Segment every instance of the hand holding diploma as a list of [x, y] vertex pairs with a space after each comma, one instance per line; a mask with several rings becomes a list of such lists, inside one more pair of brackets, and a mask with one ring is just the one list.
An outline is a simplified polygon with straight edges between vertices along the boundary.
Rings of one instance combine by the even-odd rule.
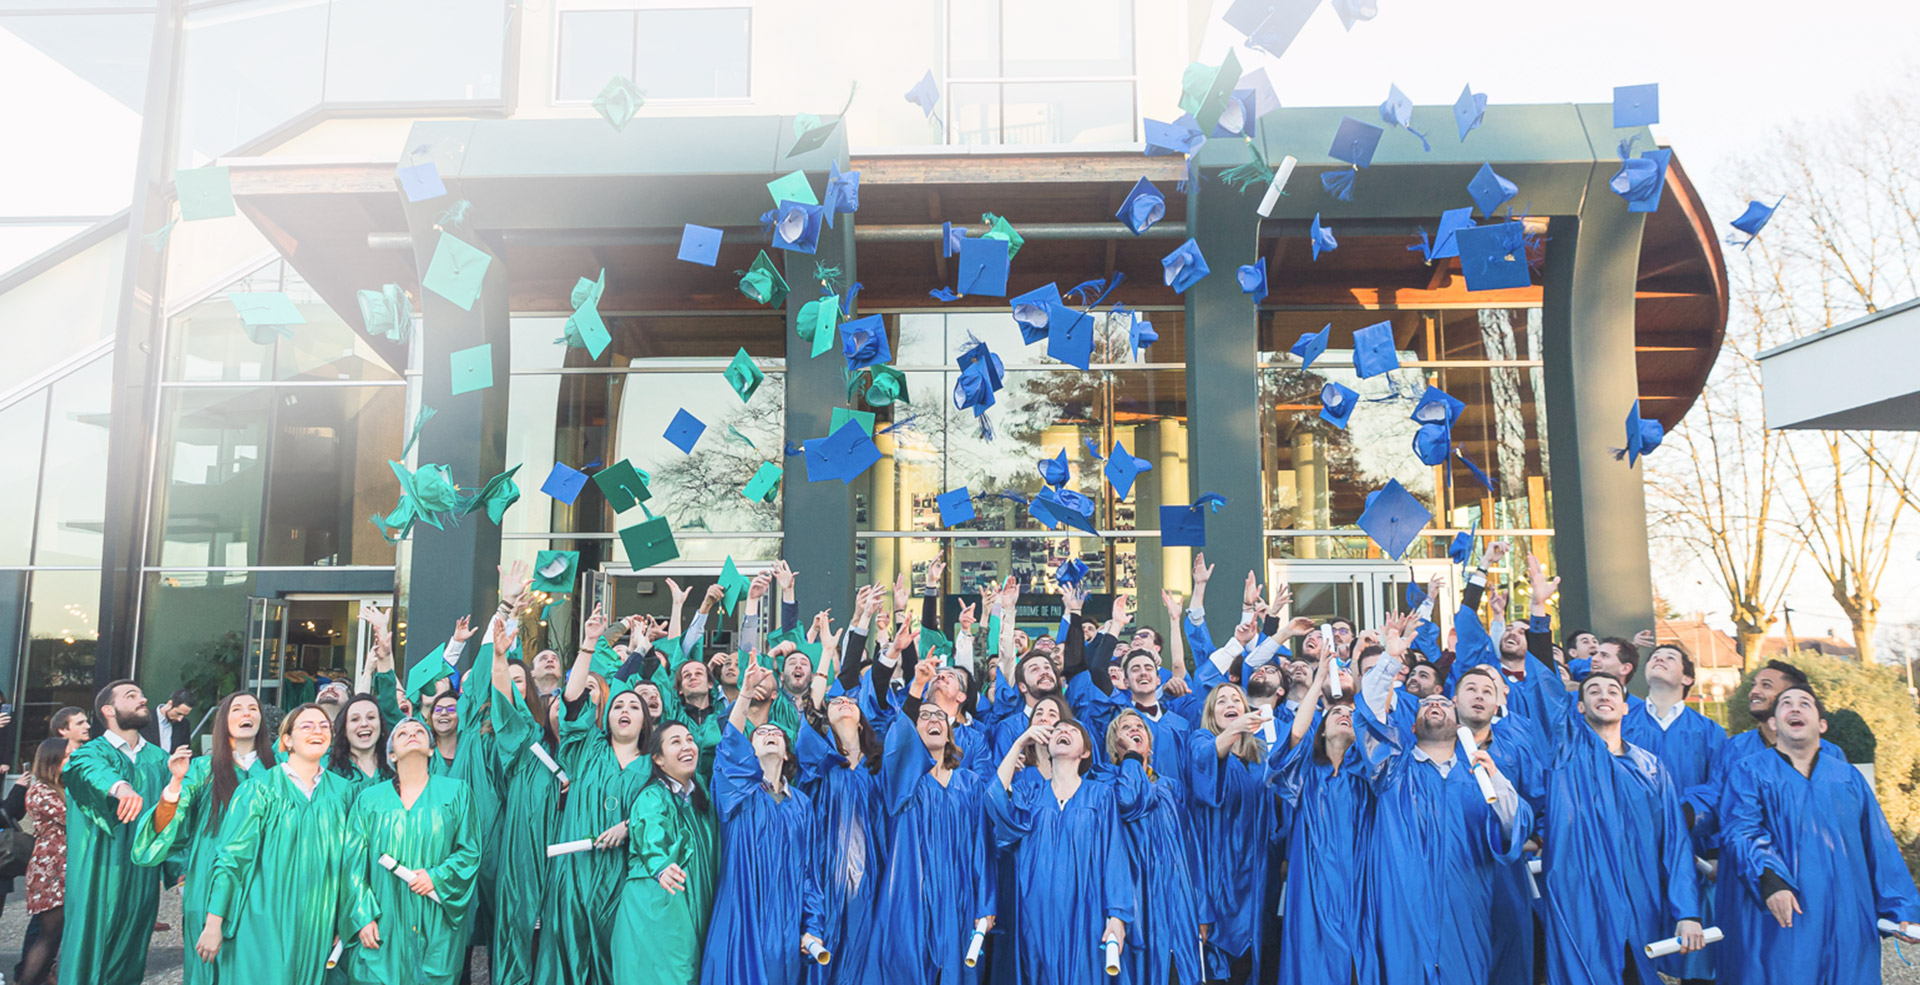
[[[1701, 930], [1697, 921], [1681, 921], [1677, 927], [1678, 935], [1672, 938], [1647, 944], [1643, 950], [1648, 958], [1657, 958], [1678, 953], [1686, 953], [1703, 948], [1706, 944], [1721, 941], [1724, 935], [1719, 927], [1712, 927]], [[1684, 931], [1689, 927], [1693, 928], [1690, 934]]]
[[810, 957], [820, 965], [827, 965], [831, 960], [831, 953], [820, 939], [812, 934], [804, 934], [802, 938], [802, 950]]
[[1877, 928], [1881, 933], [1892, 935], [1907, 943], [1920, 943], [1920, 926], [1910, 922], [1902, 922], [1898, 923], [1885, 919], [1880, 919], [1877, 924]]

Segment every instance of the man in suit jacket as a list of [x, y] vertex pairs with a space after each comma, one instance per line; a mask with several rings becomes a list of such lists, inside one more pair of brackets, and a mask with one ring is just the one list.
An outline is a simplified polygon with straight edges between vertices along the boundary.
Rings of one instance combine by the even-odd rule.
[[160, 706], [147, 725], [140, 730], [146, 741], [153, 743], [164, 753], [170, 755], [174, 750], [189, 744], [189, 733], [193, 726], [192, 720], [194, 695], [189, 691], [183, 689], [175, 692], [167, 702]]

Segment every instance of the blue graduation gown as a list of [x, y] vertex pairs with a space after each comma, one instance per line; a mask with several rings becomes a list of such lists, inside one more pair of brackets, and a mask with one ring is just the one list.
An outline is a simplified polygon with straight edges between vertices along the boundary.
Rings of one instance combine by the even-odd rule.
[[1274, 798], [1265, 783], [1265, 762], [1248, 763], [1236, 757], [1216, 755], [1216, 734], [1201, 727], [1188, 734], [1186, 765], [1194, 836], [1199, 845], [1200, 919], [1210, 924], [1208, 955], [1210, 977], [1224, 977], [1232, 960], [1252, 951], [1257, 979], [1261, 960], [1260, 933], [1270, 851], [1281, 834], [1275, 813]]
[[976, 919], [995, 914], [995, 882], [989, 860], [989, 838], [984, 808], [986, 778], [966, 770], [954, 770], [944, 786], [932, 775], [934, 765], [911, 720], [902, 717], [888, 730], [882, 768], [883, 795], [890, 822], [887, 864], [880, 882], [875, 911], [888, 921], [874, 936], [865, 981], [871, 985], [923, 985], [968, 983], [975, 979], [974, 969], [965, 968], [963, 959]]
[[1320, 722], [1315, 722], [1312, 730], [1291, 748], [1281, 743], [1270, 756], [1270, 780], [1290, 820], [1288, 827], [1286, 901], [1279, 957], [1279, 980], [1288, 983], [1348, 982], [1373, 980], [1367, 958], [1372, 950], [1372, 924], [1361, 909], [1362, 865], [1373, 819], [1373, 796], [1359, 744], [1348, 747], [1339, 769], [1313, 755], [1314, 741]]
[[712, 787], [714, 805], [721, 822], [720, 872], [705, 946], [701, 980], [704, 985], [798, 985], [811, 961], [799, 947], [803, 933], [822, 937], [829, 950], [838, 943], [825, 938], [822, 900], [811, 865], [799, 864], [816, 850], [813, 799], [792, 784], [779, 799], [763, 785], [763, 772], [748, 737], [728, 723], [717, 752]]
[[[1667, 770], [1685, 804], [1692, 791], [1710, 782], [1711, 769], [1728, 737], [1720, 725], [1691, 708], [1682, 706], [1677, 718], [1664, 729], [1655, 719], [1649, 705], [1643, 704], [1630, 710], [1622, 722], [1622, 739], [1653, 754]], [[1661, 974], [1684, 979], [1714, 978], [1715, 946], [1688, 954], [1665, 956], [1654, 963]], [[1713, 906], [1713, 883], [1696, 871], [1694, 876], [1703, 926], [1715, 925], [1717, 911]], [[1712, 846], [1696, 836], [1693, 848], [1696, 854], [1703, 854]]]
[[865, 762], [851, 770], [832, 739], [821, 735], [810, 727], [800, 732], [801, 788], [807, 791], [814, 805], [814, 824], [822, 845], [808, 853], [824, 901], [824, 935], [835, 955], [831, 963], [818, 971], [820, 985], [860, 982], [865, 974], [873, 933], [878, 882], [886, 867], [882, 851], [886, 832], [880, 775], [867, 770]]
[[[1782, 754], [1753, 755], [1735, 764], [1726, 780], [1721, 880], [1736, 886], [1738, 904], [1722, 914], [1721, 923], [1738, 922], [1742, 944], [1737, 950], [1722, 950], [1721, 980], [1735, 985], [1786, 983], [1813, 985], [1866, 985], [1882, 980], [1877, 920], [1920, 921], [1920, 897], [1871, 786], [1852, 765], [1821, 752], [1806, 778]], [[1781, 928], [1765, 908], [1760, 876], [1769, 869], [1785, 880], [1801, 904], [1791, 928]]]
[[[1491, 923], [1493, 884], [1499, 866], [1516, 861], [1533, 823], [1532, 807], [1520, 797], [1510, 831], [1505, 830], [1495, 810], [1484, 799], [1467, 763], [1457, 752], [1450, 771], [1443, 777], [1436, 763], [1416, 758], [1408, 733], [1377, 719], [1366, 700], [1357, 701], [1355, 719], [1375, 801], [1374, 828], [1366, 847], [1366, 918], [1372, 926], [1404, 927], [1404, 933], [1379, 936], [1370, 959], [1388, 985], [1481, 985], [1488, 980], [1491, 964]], [[1420, 901], [1424, 918], [1407, 922], [1399, 909], [1414, 900]], [[1434, 887], [1445, 887], [1444, 899], [1432, 900]]]
[[[1532, 882], [1527, 871], [1528, 857], [1523, 856], [1498, 866], [1493, 883], [1492, 985], [1532, 985], [1535, 965], [1533, 925], [1534, 909]], [[1488, 751], [1501, 773], [1513, 783], [1519, 796], [1529, 804], [1537, 821], [1546, 817], [1545, 742], [1527, 720], [1511, 716], [1494, 720]]]
[[1092, 703], [1083, 716], [1083, 721], [1093, 739], [1096, 763], [1110, 765], [1105, 754], [1105, 735], [1112, 721], [1125, 711], [1135, 710], [1146, 724], [1151, 735], [1152, 767], [1156, 773], [1181, 778], [1184, 787], [1184, 752], [1186, 740], [1193, 727], [1189, 719], [1172, 711], [1163, 695], [1158, 719], [1152, 719], [1136, 710], [1130, 691], [1116, 690], [1113, 694], [1102, 696], [1102, 700]]
[[1126, 846], [1121, 834], [1114, 785], [1090, 773], [1063, 806], [1056, 799], [1051, 783], [1035, 769], [1017, 773], [1011, 792], [994, 778], [988, 781], [986, 801], [999, 848], [1013, 852], [1020, 924], [1014, 935], [1023, 981], [1042, 985], [1065, 985], [1096, 981], [1102, 977], [1101, 937], [1107, 918], [1134, 920], [1134, 895]]
[[1170, 967], [1176, 969], [1181, 983], [1197, 983], [1202, 980], [1198, 925], [1200, 921], [1196, 879], [1199, 868], [1196, 842], [1187, 821], [1185, 789], [1176, 776], [1144, 768], [1136, 757], [1125, 759], [1113, 773], [1131, 877], [1137, 896], [1122, 958], [1125, 980], [1136, 985], [1167, 985]]

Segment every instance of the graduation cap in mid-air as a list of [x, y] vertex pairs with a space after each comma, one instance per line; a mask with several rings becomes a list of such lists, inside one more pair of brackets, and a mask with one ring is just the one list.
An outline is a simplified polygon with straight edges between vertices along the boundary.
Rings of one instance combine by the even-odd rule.
[[916, 104], [921, 108], [926, 118], [932, 119], [941, 95], [930, 68], [920, 81], [913, 86], [905, 95], [906, 101]]
[[1147, 156], [1189, 155], [1197, 152], [1207, 138], [1191, 114], [1184, 114], [1171, 122], [1163, 122], [1150, 119], [1143, 119], [1145, 151]]
[[883, 317], [877, 313], [847, 322], [841, 326], [842, 351], [847, 371], [853, 373], [873, 365], [891, 363], [892, 356]]
[[824, 210], [820, 205], [791, 200], [783, 200], [773, 212], [774, 246], [787, 251], [812, 254], [817, 252], [819, 236], [824, 219]]
[[1239, 266], [1236, 271], [1236, 279], [1243, 294], [1250, 296], [1257, 306], [1267, 295], [1268, 291], [1266, 267], [1264, 260], [1257, 258], [1254, 263]]
[[721, 229], [688, 223], [683, 226], [683, 235], [676, 259], [708, 266], [715, 266], [723, 236]]
[[555, 594], [572, 593], [577, 573], [579, 555], [578, 551], [542, 550], [537, 553], [533, 567], [534, 577], [530, 585], [531, 590]]
[[696, 443], [705, 430], [706, 425], [683, 408], [678, 410], [664, 433], [665, 439], [684, 453], [691, 453]]
[[1152, 462], [1133, 456], [1117, 439], [1103, 469], [1103, 473], [1113, 488], [1117, 498], [1123, 500], [1130, 495], [1134, 483], [1139, 475], [1153, 468]]
[[244, 332], [252, 341], [263, 345], [270, 344], [282, 337], [292, 338], [293, 326], [306, 324], [306, 319], [292, 299], [285, 292], [237, 292], [226, 295], [237, 311]]
[[1406, 130], [1420, 140], [1424, 151], [1431, 152], [1431, 146], [1425, 135], [1413, 129], [1411, 125], [1411, 115], [1414, 107], [1412, 101], [1395, 85], [1390, 84], [1389, 97], [1379, 105], [1379, 114], [1384, 123]]
[[1459, 256], [1458, 231], [1475, 226], [1472, 216], [1474, 206], [1465, 206], [1460, 208], [1447, 210], [1442, 213], [1435, 234], [1430, 242], [1426, 239], [1424, 227], [1421, 231], [1421, 243], [1408, 249], [1422, 251], [1426, 263]]
[[1613, 450], [1617, 460], [1624, 456], [1631, 466], [1636, 464], [1639, 457], [1649, 454], [1658, 448], [1664, 439], [1664, 427], [1658, 420], [1642, 418], [1640, 412], [1640, 403], [1637, 398], [1632, 404], [1625, 424], [1626, 448]]
[[1184, 546], [1202, 548], [1206, 546], [1206, 532], [1205, 519], [1209, 512], [1216, 512], [1226, 503], [1226, 499], [1218, 494], [1209, 492], [1197, 497], [1192, 504], [1164, 506], [1160, 508], [1161, 543], [1163, 547]]
[[1195, 239], [1190, 238], [1162, 259], [1165, 284], [1179, 293], [1183, 293], [1211, 272]]
[[1658, 210], [1664, 192], [1666, 171], [1672, 154], [1671, 149], [1658, 149], [1641, 152], [1637, 157], [1631, 155], [1635, 137], [1621, 142], [1618, 148], [1621, 166], [1609, 182], [1609, 188], [1626, 201], [1629, 213], [1650, 213]]
[[1322, 408], [1319, 416], [1324, 420], [1343, 429], [1347, 427], [1351, 416], [1358, 404], [1358, 392], [1337, 382], [1328, 382], [1321, 389], [1320, 397]]
[[1355, 22], [1372, 20], [1378, 15], [1378, 6], [1375, 0], [1332, 0], [1332, 6], [1341, 20], [1344, 29], [1350, 31]]
[[619, 536], [632, 570], [637, 571], [678, 558], [679, 554], [668, 520], [664, 517], [655, 517], [639, 524], [619, 530]]
[[1043, 480], [1048, 486], [1061, 487], [1068, 481], [1070, 472], [1066, 449], [1062, 448], [1054, 458], [1038, 460], [1038, 470]]
[[588, 480], [588, 475], [584, 471], [575, 469], [563, 462], [556, 462], [541, 487], [541, 491], [556, 500], [571, 506]]
[[1330, 252], [1338, 248], [1338, 243], [1331, 228], [1323, 226], [1320, 219], [1320, 214], [1316, 212], [1310, 227], [1310, 241], [1312, 252], [1312, 258], [1315, 262], [1323, 252]]
[[758, 303], [776, 307], [781, 305], [789, 292], [789, 287], [779, 269], [772, 263], [765, 250], [761, 250], [748, 270], [740, 272], [739, 289], [743, 295]]
[[403, 166], [396, 169], [396, 178], [404, 195], [411, 204], [426, 201], [446, 195], [447, 190], [434, 162], [428, 161], [417, 164]]
[[1483, 125], [1488, 96], [1483, 93], [1475, 94], [1469, 85], [1463, 87], [1462, 93], [1453, 106], [1453, 112], [1460, 142], [1464, 142], [1469, 132]]
[[881, 453], [870, 435], [855, 421], [849, 420], [827, 437], [808, 441], [804, 450], [809, 483], [836, 479], [847, 485], [881, 459]]
[[1288, 351], [1302, 360], [1302, 369], [1309, 368], [1316, 359], [1327, 350], [1330, 339], [1331, 323], [1327, 323], [1319, 332], [1302, 333]]
[[973, 520], [976, 516], [970, 491], [967, 487], [963, 486], [938, 495], [936, 499], [942, 526], [951, 527]]
[[840, 172], [837, 161], [830, 162], [827, 188], [823, 204], [826, 223], [831, 229], [835, 215], [856, 213], [859, 208], [859, 189], [861, 173], [857, 171]]
[[1455, 236], [1467, 291], [1477, 291], [1529, 287], [1531, 282], [1526, 255], [1524, 223], [1516, 220], [1461, 229]]
[[1367, 495], [1365, 508], [1356, 523], [1389, 559], [1399, 560], [1417, 536], [1426, 528], [1432, 517], [1431, 512], [1395, 479], [1390, 479], [1386, 486]]
[[1753, 242], [1768, 223], [1779, 206], [1785, 200], [1783, 195], [1771, 207], [1759, 201], [1750, 201], [1742, 215], [1731, 221], [1730, 226], [1747, 235], [1745, 240], [1737, 240], [1735, 236], [1729, 235], [1725, 241], [1730, 245], [1736, 245], [1744, 250]]
[[1614, 128], [1647, 126], [1659, 122], [1659, 96], [1657, 83], [1615, 87], [1613, 91], [1613, 105], [1612, 122]]
[[631, 121], [645, 102], [645, 94], [623, 75], [615, 75], [592, 101], [593, 108], [618, 131], [623, 131], [625, 126]]
[[1481, 213], [1491, 218], [1497, 209], [1517, 195], [1517, 185], [1496, 173], [1490, 163], [1484, 163], [1466, 189]]
[[1049, 283], [1041, 287], [1014, 297], [1009, 301], [1013, 319], [1019, 325], [1023, 341], [1029, 345], [1047, 337], [1052, 309], [1062, 304], [1063, 299], [1056, 283]]
[[1354, 367], [1360, 378], [1365, 379], [1398, 369], [1400, 365], [1391, 321], [1384, 321], [1356, 330], [1353, 334], [1354, 353], [1353, 358]]
[[1369, 167], [1384, 131], [1381, 127], [1363, 122], [1352, 117], [1343, 117], [1328, 153], [1334, 159], [1346, 162], [1362, 169]]
[[1135, 184], [1120, 207], [1116, 217], [1136, 236], [1141, 235], [1166, 215], [1166, 198], [1144, 175]]
[[740, 347], [724, 372], [723, 377], [743, 403], [748, 402], [764, 380], [764, 374], [743, 347]]

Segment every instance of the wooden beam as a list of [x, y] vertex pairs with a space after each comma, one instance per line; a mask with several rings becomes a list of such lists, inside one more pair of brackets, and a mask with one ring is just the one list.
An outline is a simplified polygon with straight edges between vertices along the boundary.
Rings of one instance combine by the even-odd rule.
[[1109, 182], [1132, 182], [1144, 174], [1151, 181], [1177, 181], [1185, 176], [1184, 158], [1178, 156], [1144, 157], [1139, 152], [1040, 154], [960, 154], [912, 155], [854, 158], [850, 167], [861, 172], [862, 186], [941, 184], [1051, 183], [1094, 185]]

